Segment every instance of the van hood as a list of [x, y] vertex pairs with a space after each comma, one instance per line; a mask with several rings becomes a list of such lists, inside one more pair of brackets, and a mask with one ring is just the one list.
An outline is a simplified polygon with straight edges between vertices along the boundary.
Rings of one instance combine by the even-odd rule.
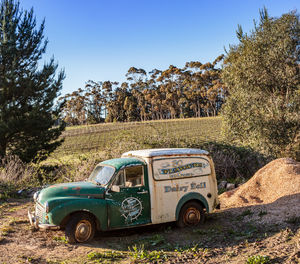
[[69, 183], [55, 184], [41, 190], [39, 194], [38, 195], [38, 202], [43, 203], [50, 199], [57, 198], [68, 198], [72, 197], [81, 198], [85, 198], [89, 197], [92, 198], [97, 198], [99, 199], [104, 198], [105, 188], [102, 187], [91, 182], [71, 182], [73, 183]]

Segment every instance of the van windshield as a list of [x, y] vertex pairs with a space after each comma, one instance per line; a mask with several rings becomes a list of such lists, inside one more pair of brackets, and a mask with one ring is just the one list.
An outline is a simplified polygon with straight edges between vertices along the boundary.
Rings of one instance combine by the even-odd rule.
[[115, 168], [109, 166], [99, 165], [95, 167], [89, 178], [89, 181], [95, 182], [100, 185], [105, 185], [109, 182], [115, 171]]

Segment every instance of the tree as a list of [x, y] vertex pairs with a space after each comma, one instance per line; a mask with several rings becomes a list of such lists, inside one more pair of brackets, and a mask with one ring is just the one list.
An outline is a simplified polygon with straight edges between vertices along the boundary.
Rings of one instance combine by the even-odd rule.
[[230, 94], [223, 109], [224, 125], [224, 133], [229, 140], [237, 141], [261, 151], [269, 155], [280, 156], [291, 154], [299, 159], [300, 101], [300, 32], [299, 16], [294, 12], [284, 14], [279, 18], [269, 17], [266, 8], [260, 12], [260, 20], [258, 26], [255, 22], [254, 29], [248, 34], [243, 33], [242, 28], [238, 27], [237, 34], [239, 45], [231, 46], [225, 58], [222, 78], [228, 88]]
[[79, 89], [75, 91], [70, 94], [67, 94], [60, 98], [58, 99], [65, 103], [63, 103], [62, 113], [64, 117], [64, 121], [68, 124], [77, 125], [81, 125], [86, 123], [87, 121], [88, 104], [87, 101], [88, 101], [85, 95], [85, 94], [89, 93], [80, 88]]
[[42, 66], [38, 64], [46, 50], [47, 42], [44, 38], [43, 32], [45, 23], [43, 22], [37, 29], [33, 9], [29, 11], [24, 11], [20, 9], [19, 3], [12, 0], [3, 0], [0, 4], [0, 157], [10, 154], [18, 155], [22, 160], [27, 161], [33, 160], [39, 153], [39, 158], [43, 158], [49, 153], [53, 151], [63, 141], [58, 139], [63, 129], [63, 124], [57, 127], [54, 127], [57, 117], [59, 108], [54, 108], [54, 101], [62, 87], [62, 82], [65, 76], [63, 71], [60, 71], [56, 77], [56, 72], [58, 67], [53, 58]]

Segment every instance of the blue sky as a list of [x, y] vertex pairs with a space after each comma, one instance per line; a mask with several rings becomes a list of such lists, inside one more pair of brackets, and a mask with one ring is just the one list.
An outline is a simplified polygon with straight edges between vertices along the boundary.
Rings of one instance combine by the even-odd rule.
[[128, 69], [133, 66], [149, 71], [155, 68], [165, 69], [171, 64], [182, 68], [187, 61], [199, 61], [203, 63], [214, 60], [218, 55], [224, 53], [224, 47], [237, 43], [235, 32], [238, 24], [242, 25], [245, 33], [253, 28], [253, 19], [259, 20], [259, 8], [267, 7], [270, 15], [277, 17], [284, 13], [300, 8], [300, 0], [249, 0], [245, 1], [231, 0], [224, 1], [178, 0], [86, 0], [20, 0], [21, 7], [28, 9], [33, 7], [38, 21], [46, 20], [45, 36], [49, 39], [49, 43], [45, 60], [53, 56], [58, 63], [60, 68], [64, 68], [66, 73], [62, 94], [74, 91], [80, 87], [84, 87], [87, 80], [102, 81], [108, 80], [121, 82], [126, 80], [125, 75]]

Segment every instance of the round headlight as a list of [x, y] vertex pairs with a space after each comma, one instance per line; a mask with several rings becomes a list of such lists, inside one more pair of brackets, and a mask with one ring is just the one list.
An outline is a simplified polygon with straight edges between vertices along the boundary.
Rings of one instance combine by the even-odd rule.
[[45, 202], [45, 210], [47, 214], [49, 211], [49, 206], [48, 202]]
[[36, 202], [38, 197], [38, 192], [35, 192], [33, 196], [34, 201]]

